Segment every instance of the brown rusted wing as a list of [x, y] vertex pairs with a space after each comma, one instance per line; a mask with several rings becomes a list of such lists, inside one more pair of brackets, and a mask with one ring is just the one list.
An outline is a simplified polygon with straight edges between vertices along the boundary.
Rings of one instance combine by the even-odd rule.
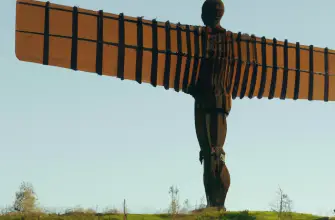
[[335, 51], [324, 48], [320, 48], [291, 43], [279, 41], [275, 39], [258, 38], [257, 37], [227, 32], [227, 37], [224, 42], [228, 47], [228, 56], [229, 64], [227, 68], [228, 78], [226, 84], [229, 90], [232, 94], [233, 98], [254, 97], [263, 98], [261, 97], [287, 99], [302, 99], [331, 101], [335, 101]]
[[[190, 85], [195, 85], [199, 77], [200, 63], [210, 56], [209, 50], [211, 46], [206, 31], [203, 27], [158, 22], [154, 20], [145, 20], [140, 17], [137, 18], [107, 13], [100, 11], [94, 11], [30, 0], [17, 0], [16, 25], [16, 56], [20, 60], [90, 72], [136, 81], [140, 83], [145, 82], [157, 86], [163, 86], [167, 89], [172, 88], [176, 91], [186, 91]], [[225, 31], [216, 35], [216, 40], [221, 43], [216, 48], [216, 56], [211, 58], [217, 59], [222, 77], [226, 89], [234, 98], [238, 97], [279, 98], [284, 99], [335, 100], [335, 51], [296, 44], [238, 34]]]
[[101, 75], [114, 76], [118, 78], [150, 83], [154, 86], [158, 85], [163, 86], [167, 89], [173, 88], [177, 91], [187, 89], [190, 84], [196, 83], [202, 58], [203, 48], [206, 36], [201, 27], [160, 22], [125, 16], [121, 14], [117, 15], [100, 11], [95, 11], [30, 0], [17, 0], [16, 19], [16, 55], [19, 60], [61, 67], [90, 72], [95, 72]]

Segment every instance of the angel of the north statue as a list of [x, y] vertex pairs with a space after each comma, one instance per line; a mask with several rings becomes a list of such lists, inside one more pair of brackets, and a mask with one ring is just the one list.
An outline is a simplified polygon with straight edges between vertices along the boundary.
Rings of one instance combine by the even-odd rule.
[[201, 16], [205, 26], [201, 27], [197, 26], [176, 24], [126, 16], [122, 13], [117, 15], [101, 11], [95, 11], [30, 0], [17, 0], [16, 19], [16, 55], [19, 60], [89, 72], [135, 81], [149, 83], [155, 87], [160, 86], [189, 94], [195, 99], [195, 122], [196, 132], [200, 147], [199, 160], [204, 163], [204, 184], [207, 200], [207, 206], [224, 208], [225, 199], [230, 185], [230, 176], [225, 163], [225, 153], [223, 149], [227, 128], [226, 119], [230, 112], [232, 99], [248, 97], [266, 98], [322, 100], [327, 101], [335, 100], [335, 51], [329, 49], [290, 43], [286, 40], [282, 41], [238, 33], [231, 32], [220, 26], [220, 21], [224, 13], [224, 3], [220, 0], [207, 0], [203, 3]]

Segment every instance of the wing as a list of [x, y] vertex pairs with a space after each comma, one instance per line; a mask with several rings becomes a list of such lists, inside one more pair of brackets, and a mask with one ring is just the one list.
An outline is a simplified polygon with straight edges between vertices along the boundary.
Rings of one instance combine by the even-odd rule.
[[95, 72], [101, 75], [113, 76], [122, 79], [134, 80], [140, 83], [150, 83], [154, 86], [163, 86], [167, 89], [172, 88], [178, 91], [185, 90], [192, 84], [196, 83], [202, 59], [204, 45], [207, 38], [202, 28], [188, 25], [173, 24], [168, 22], [162, 23], [155, 20], [149, 20], [108, 13], [101, 11], [94, 11], [30, 0], [17, 0], [16, 19], [16, 55], [19, 60], [89, 72]]
[[[176, 91], [182, 90], [187, 93], [188, 87], [196, 84], [199, 74], [200, 65], [209, 55], [207, 32], [202, 27], [158, 22], [154, 20], [149, 20], [108, 13], [94, 11], [30, 0], [17, 0], [16, 23], [16, 55], [19, 60], [73, 69], [126, 79], [135, 81], [149, 83], [155, 86], [163, 86], [167, 89], [172, 88]], [[333, 72], [335, 68], [335, 51], [292, 43], [234, 33], [224, 30], [224, 34], [220, 33], [221, 45], [218, 52], [222, 55], [216, 56], [224, 73], [223, 80], [233, 98], [240, 97], [262, 97], [287, 99], [335, 100], [335, 77]]]
[[335, 101], [335, 51], [327, 48], [321, 48], [290, 43], [286, 40], [281, 42], [274, 39], [258, 38], [258, 37], [233, 33], [227, 31], [225, 41], [228, 46], [228, 56], [229, 64], [227, 68], [228, 79], [227, 84], [228, 89], [234, 98], [238, 97], [242, 98], [247, 97], [251, 98], [257, 96], [258, 98], [267, 97], [270, 99], [274, 98], [287, 99], [302, 99], [331, 101]]

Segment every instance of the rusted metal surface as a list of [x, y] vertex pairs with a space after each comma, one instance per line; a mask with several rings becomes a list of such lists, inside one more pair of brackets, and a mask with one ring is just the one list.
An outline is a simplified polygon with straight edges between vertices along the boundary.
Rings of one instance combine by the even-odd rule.
[[[159, 22], [155, 20], [150, 21], [132, 17], [88, 10], [36, 1], [26, 0], [18, 0], [16, 22], [16, 55], [20, 60], [90, 72], [131, 80], [148, 83], [154, 86], [163, 86], [167, 89], [171, 88], [175, 90], [187, 92], [190, 86], [194, 86], [198, 80], [200, 63], [212, 54], [212, 50], [207, 47], [206, 27], [201, 27]], [[233, 97], [266, 98], [325, 100], [335, 100], [335, 51], [324, 48], [319, 48], [270, 39], [256, 37], [239, 33], [233, 33], [222, 28], [217, 33], [225, 31], [226, 36], [224, 41], [217, 42], [225, 45], [222, 54], [215, 55], [219, 62], [227, 62], [228, 66], [224, 73], [229, 77], [223, 82]], [[217, 21], [220, 17], [214, 17]]]

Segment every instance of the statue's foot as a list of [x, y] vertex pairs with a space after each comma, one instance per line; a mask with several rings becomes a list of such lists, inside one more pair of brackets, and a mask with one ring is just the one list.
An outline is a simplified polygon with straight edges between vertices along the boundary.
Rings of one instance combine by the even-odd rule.
[[221, 211], [222, 210], [224, 212], [226, 212], [226, 210], [225, 206], [222, 206], [220, 205], [216, 207], [217, 209], [217, 211]]

